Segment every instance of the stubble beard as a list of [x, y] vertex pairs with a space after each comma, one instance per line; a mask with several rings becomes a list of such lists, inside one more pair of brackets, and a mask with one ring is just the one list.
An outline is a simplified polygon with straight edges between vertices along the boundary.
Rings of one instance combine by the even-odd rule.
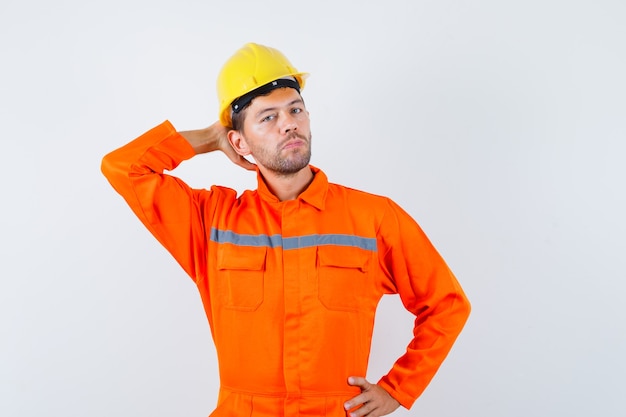
[[[311, 144], [312, 134], [309, 134], [308, 138], [300, 134], [294, 133], [278, 145], [275, 152], [271, 153], [265, 150], [260, 152], [255, 156], [255, 160], [271, 172], [281, 176], [289, 176], [295, 174], [304, 168], [308, 166], [311, 158]], [[305, 141], [308, 146], [302, 147], [298, 147], [294, 149], [282, 150], [283, 147], [286, 142], [296, 137]]]

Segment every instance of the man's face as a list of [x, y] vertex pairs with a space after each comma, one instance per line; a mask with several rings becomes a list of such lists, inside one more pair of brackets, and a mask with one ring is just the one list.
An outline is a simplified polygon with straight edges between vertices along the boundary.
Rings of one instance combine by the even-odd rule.
[[257, 164], [279, 175], [288, 175], [293, 174], [308, 166], [311, 155], [311, 138], [309, 114], [300, 95], [294, 88], [279, 88], [264, 96], [257, 96], [247, 108], [242, 131], [240, 132]]

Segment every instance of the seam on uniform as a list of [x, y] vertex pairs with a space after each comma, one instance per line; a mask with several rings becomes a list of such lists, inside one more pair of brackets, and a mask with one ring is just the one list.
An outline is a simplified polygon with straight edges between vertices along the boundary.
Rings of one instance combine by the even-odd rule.
[[222, 385], [222, 389], [234, 394], [248, 395], [257, 397], [278, 398], [282, 398], [286, 397], [293, 398], [310, 398], [339, 397], [354, 396], [356, 391], [335, 391], [313, 392], [301, 392], [295, 396], [291, 393], [285, 392], [262, 392], [251, 390], [244, 390]]

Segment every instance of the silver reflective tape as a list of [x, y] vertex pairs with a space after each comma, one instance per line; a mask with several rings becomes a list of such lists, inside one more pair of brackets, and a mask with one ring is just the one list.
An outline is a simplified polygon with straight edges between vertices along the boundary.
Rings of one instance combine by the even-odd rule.
[[210, 237], [211, 241], [221, 244], [227, 243], [239, 246], [265, 247], [274, 248], [281, 247], [285, 250], [290, 250], [318, 246], [330, 245], [355, 247], [371, 251], [377, 251], [376, 239], [344, 234], [317, 234], [283, 238], [282, 235], [268, 235], [262, 234], [256, 235], [244, 234], [240, 234], [227, 230], [220, 230], [212, 227]]

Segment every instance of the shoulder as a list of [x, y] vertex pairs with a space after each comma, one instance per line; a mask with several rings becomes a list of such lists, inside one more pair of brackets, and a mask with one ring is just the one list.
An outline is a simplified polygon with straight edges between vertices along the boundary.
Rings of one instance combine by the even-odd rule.
[[194, 197], [198, 205], [211, 212], [218, 213], [233, 213], [249, 207], [257, 207], [259, 198], [256, 190], [244, 190], [239, 196], [237, 190], [232, 188], [220, 185], [213, 185], [208, 189], [193, 189]]
[[415, 219], [404, 209], [397, 203], [389, 197], [372, 193], [333, 183], [329, 183], [329, 201], [333, 204], [341, 204], [341, 202], [353, 212], [366, 213], [376, 218], [381, 222], [385, 219], [393, 223], [400, 222], [416, 223]]
[[337, 198], [342, 197], [348, 199], [352, 202], [362, 204], [370, 204], [374, 207], [386, 207], [391, 202], [393, 203], [388, 197], [371, 193], [335, 183], [329, 183], [329, 196]]
[[225, 186], [217, 185], [212, 185], [209, 190], [205, 189], [194, 189], [194, 194], [200, 199], [214, 199], [222, 201], [235, 201], [239, 198], [242, 198], [237, 196], [237, 191], [231, 188]]

